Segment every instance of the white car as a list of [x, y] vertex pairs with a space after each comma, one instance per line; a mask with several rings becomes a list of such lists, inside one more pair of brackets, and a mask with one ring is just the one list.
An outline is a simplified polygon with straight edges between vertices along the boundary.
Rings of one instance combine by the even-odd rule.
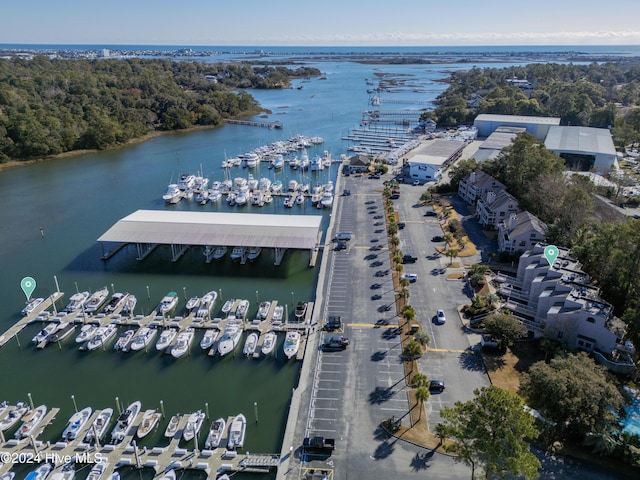
[[443, 324], [447, 321], [446, 320], [445, 314], [443, 310], [439, 309], [438, 311], [437, 309], [437, 316], [436, 314], [437, 321], [439, 324]]
[[409, 280], [410, 283], [415, 283], [418, 279], [418, 275], [413, 273], [408, 273], [401, 275], [401, 279], [405, 279]]

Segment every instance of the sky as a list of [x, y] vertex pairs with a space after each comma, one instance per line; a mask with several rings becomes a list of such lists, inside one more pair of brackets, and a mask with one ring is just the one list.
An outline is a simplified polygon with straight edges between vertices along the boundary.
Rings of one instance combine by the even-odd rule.
[[0, 43], [37, 44], [120, 44], [202, 46], [246, 45], [253, 46], [420, 46], [496, 45], [640, 45], [640, 0], [398, 0], [103, 0], [0, 0]]

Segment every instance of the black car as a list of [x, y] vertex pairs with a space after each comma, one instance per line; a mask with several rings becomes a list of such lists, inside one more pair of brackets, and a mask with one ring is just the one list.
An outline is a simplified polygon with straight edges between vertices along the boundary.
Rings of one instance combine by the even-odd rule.
[[427, 210], [424, 215], [426, 217], [436, 217], [437, 215], [435, 211], [431, 210]]
[[344, 350], [350, 344], [350, 340], [346, 337], [342, 336], [333, 336], [326, 340], [325, 341], [322, 346], [323, 350]]
[[443, 381], [435, 380], [431, 380], [429, 383], [429, 390], [432, 392], [436, 392], [441, 393], [445, 389], [445, 385]]
[[340, 316], [329, 316], [327, 321], [324, 326], [324, 330], [329, 331], [334, 331], [339, 329], [342, 328], [342, 321]]
[[405, 228], [406, 224], [405, 222], [398, 222], [397, 225], [398, 229], [401, 230]]
[[409, 254], [405, 254], [402, 258], [402, 263], [405, 264], [410, 263], [414, 263], [417, 261], [417, 257]]
[[430, 240], [433, 242], [440, 242], [444, 241], [443, 237], [441, 236], [435, 236]]

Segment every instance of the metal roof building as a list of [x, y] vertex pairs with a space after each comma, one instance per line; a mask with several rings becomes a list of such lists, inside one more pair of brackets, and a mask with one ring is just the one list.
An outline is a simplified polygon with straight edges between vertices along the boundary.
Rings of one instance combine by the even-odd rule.
[[611, 135], [608, 129], [577, 126], [556, 126], [550, 128], [545, 141], [545, 146], [565, 159], [568, 169], [587, 171], [595, 170], [601, 173], [607, 173], [616, 161], [616, 152]]
[[525, 128], [527, 132], [531, 133], [540, 140], [545, 140], [550, 127], [560, 125], [560, 118], [554, 117], [521, 116], [515, 115], [479, 114], [474, 121], [474, 125], [478, 130], [478, 137], [488, 137], [499, 127], [504, 126]]
[[410, 177], [415, 180], [424, 181], [428, 181], [437, 180], [442, 175], [442, 171], [448, 167], [451, 163], [459, 158], [466, 144], [464, 141], [438, 139], [437, 140], [426, 142], [418, 148], [412, 156], [408, 159]]

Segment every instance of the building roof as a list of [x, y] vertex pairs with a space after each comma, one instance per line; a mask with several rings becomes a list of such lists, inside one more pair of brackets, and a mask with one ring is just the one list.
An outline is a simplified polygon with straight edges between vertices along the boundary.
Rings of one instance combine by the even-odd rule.
[[518, 133], [526, 132], [526, 129], [522, 127], [499, 127], [478, 147], [481, 149], [501, 150], [506, 147], [512, 144]]
[[549, 129], [545, 141], [545, 145], [549, 150], [565, 152], [579, 152], [597, 154], [603, 154], [616, 155], [616, 151], [609, 130], [599, 128], [575, 126], [554, 126]]
[[416, 150], [414, 155], [409, 159], [409, 163], [418, 163], [434, 165], [441, 165], [458, 152], [463, 149], [466, 143], [458, 140], [451, 140], [437, 139], [433, 141], [426, 142], [418, 148]]
[[171, 244], [182, 245], [213, 245], [275, 248], [312, 249], [316, 246], [323, 216], [313, 215], [287, 215], [209, 212], [172, 211], [156, 210], [138, 210], [117, 222], [97, 240], [101, 242]]
[[495, 193], [495, 198], [489, 203], [485, 202], [488, 209], [494, 212], [499, 210], [503, 207], [508, 207], [508, 203], [513, 203], [516, 209], [519, 209], [519, 205], [517, 200], [510, 194], [505, 190], [500, 190]]
[[525, 123], [547, 125], [560, 125], [560, 118], [556, 117], [521, 116], [517, 115], [487, 114], [481, 114], [476, 117], [475, 121], [488, 121], [492, 122], [515, 123], [520, 124]]
[[370, 159], [369, 155], [357, 154], [355, 155], [350, 157], [349, 160], [349, 165], [353, 167], [364, 167], [368, 166]]
[[[506, 190], [506, 186], [500, 182], [490, 175], [481, 170], [477, 169], [475, 171], [470, 173], [465, 177], [463, 181], [468, 185], [473, 185], [476, 189], [483, 190], [493, 189], [500, 190]], [[475, 173], [475, 181], [472, 180]]]
[[524, 235], [529, 235], [531, 231], [535, 231], [546, 237], [548, 229], [547, 225], [534, 215], [527, 211], [517, 213], [516, 218], [516, 223], [514, 227], [510, 229], [509, 218], [500, 223], [505, 226], [510, 237], [517, 238]]

